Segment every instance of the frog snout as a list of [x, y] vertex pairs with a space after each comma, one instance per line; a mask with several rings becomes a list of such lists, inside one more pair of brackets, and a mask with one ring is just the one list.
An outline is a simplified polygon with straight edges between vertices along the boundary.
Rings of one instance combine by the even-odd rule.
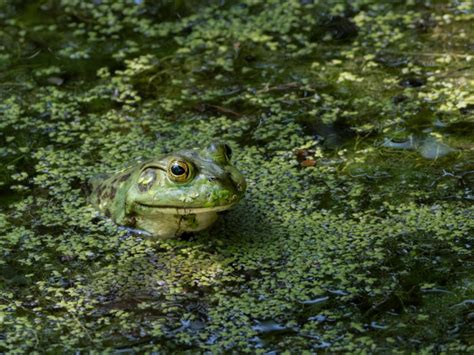
[[242, 175], [238, 172], [230, 171], [224, 171], [221, 175], [217, 176], [208, 176], [208, 182], [214, 182], [218, 181], [221, 185], [230, 187], [229, 185], [233, 188], [231, 189], [240, 193], [244, 192], [246, 188], [246, 184], [245, 180]]
[[238, 192], [244, 192], [246, 189], [246, 183], [244, 179], [239, 180], [241, 181], [236, 181], [232, 180], [235, 187]]
[[225, 172], [218, 176], [208, 176], [207, 178], [209, 182], [215, 182], [217, 181], [224, 185], [228, 182], [230, 182], [232, 186], [236, 186], [234, 181], [230, 172]]
[[246, 182], [242, 175], [239, 173], [233, 174], [230, 172], [228, 172], [228, 179], [231, 183], [235, 190], [239, 192], [239, 193], [243, 193], [246, 189]]

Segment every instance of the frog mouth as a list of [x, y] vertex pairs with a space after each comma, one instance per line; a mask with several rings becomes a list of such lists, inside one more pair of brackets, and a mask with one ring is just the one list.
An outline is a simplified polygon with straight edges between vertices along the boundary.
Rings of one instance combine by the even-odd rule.
[[153, 213], [172, 214], [184, 215], [193, 214], [197, 214], [215, 212], [220, 212], [228, 209], [236, 203], [232, 203], [225, 205], [210, 207], [183, 207], [177, 206], [157, 205], [153, 205], [137, 202], [137, 206], [138, 206], [145, 211], [149, 211]]

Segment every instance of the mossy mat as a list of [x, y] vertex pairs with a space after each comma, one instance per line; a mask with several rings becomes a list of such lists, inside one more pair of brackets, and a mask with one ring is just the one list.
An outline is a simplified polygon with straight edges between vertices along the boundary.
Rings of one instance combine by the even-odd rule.
[[[289, 352], [474, 352], [473, 199], [474, 57], [472, 53], [474, 5], [467, 1], [278, 1], [248, 0], [244, 1], [47, 0], [0, 2], [0, 352], [138, 351]], [[119, 168], [130, 162], [187, 147], [203, 147], [216, 140], [226, 141], [233, 149], [235, 165], [245, 174], [249, 189], [242, 203], [224, 214], [210, 230], [173, 240], [152, 241], [117, 226], [97, 213], [87, 202], [87, 180], [92, 176]]]

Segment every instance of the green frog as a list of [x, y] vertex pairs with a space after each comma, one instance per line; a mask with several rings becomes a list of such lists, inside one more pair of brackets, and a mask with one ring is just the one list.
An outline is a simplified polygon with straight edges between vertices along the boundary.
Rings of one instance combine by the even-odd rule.
[[218, 217], [217, 213], [228, 209], [241, 200], [246, 190], [246, 182], [244, 177], [230, 162], [232, 152], [228, 144], [214, 143], [202, 150], [192, 149], [179, 151], [142, 162], [110, 175], [93, 177], [90, 182], [92, 190], [89, 201], [106, 216], [112, 219], [117, 224], [146, 231], [156, 238], [175, 238], [185, 232], [193, 232], [202, 230], [210, 226]]

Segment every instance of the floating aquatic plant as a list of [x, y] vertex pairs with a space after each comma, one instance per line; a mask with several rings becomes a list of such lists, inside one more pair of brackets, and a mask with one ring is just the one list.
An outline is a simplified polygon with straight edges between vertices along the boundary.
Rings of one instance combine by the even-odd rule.
[[[148, 1], [62, 1], [0, 3], [0, 180], [0, 351], [154, 350], [167, 352], [188, 350], [253, 352], [319, 350], [338, 351], [472, 352], [473, 244], [472, 172], [473, 58], [469, 50], [474, 6], [469, 2], [384, 2], [364, 0], [341, 2], [259, 0], [215, 2]], [[99, 173], [121, 168], [129, 162], [188, 147], [202, 147], [219, 137], [232, 146], [237, 167], [245, 174], [249, 186], [245, 200], [208, 231], [174, 240], [153, 241], [102, 218], [87, 202], [87, 179]]]

